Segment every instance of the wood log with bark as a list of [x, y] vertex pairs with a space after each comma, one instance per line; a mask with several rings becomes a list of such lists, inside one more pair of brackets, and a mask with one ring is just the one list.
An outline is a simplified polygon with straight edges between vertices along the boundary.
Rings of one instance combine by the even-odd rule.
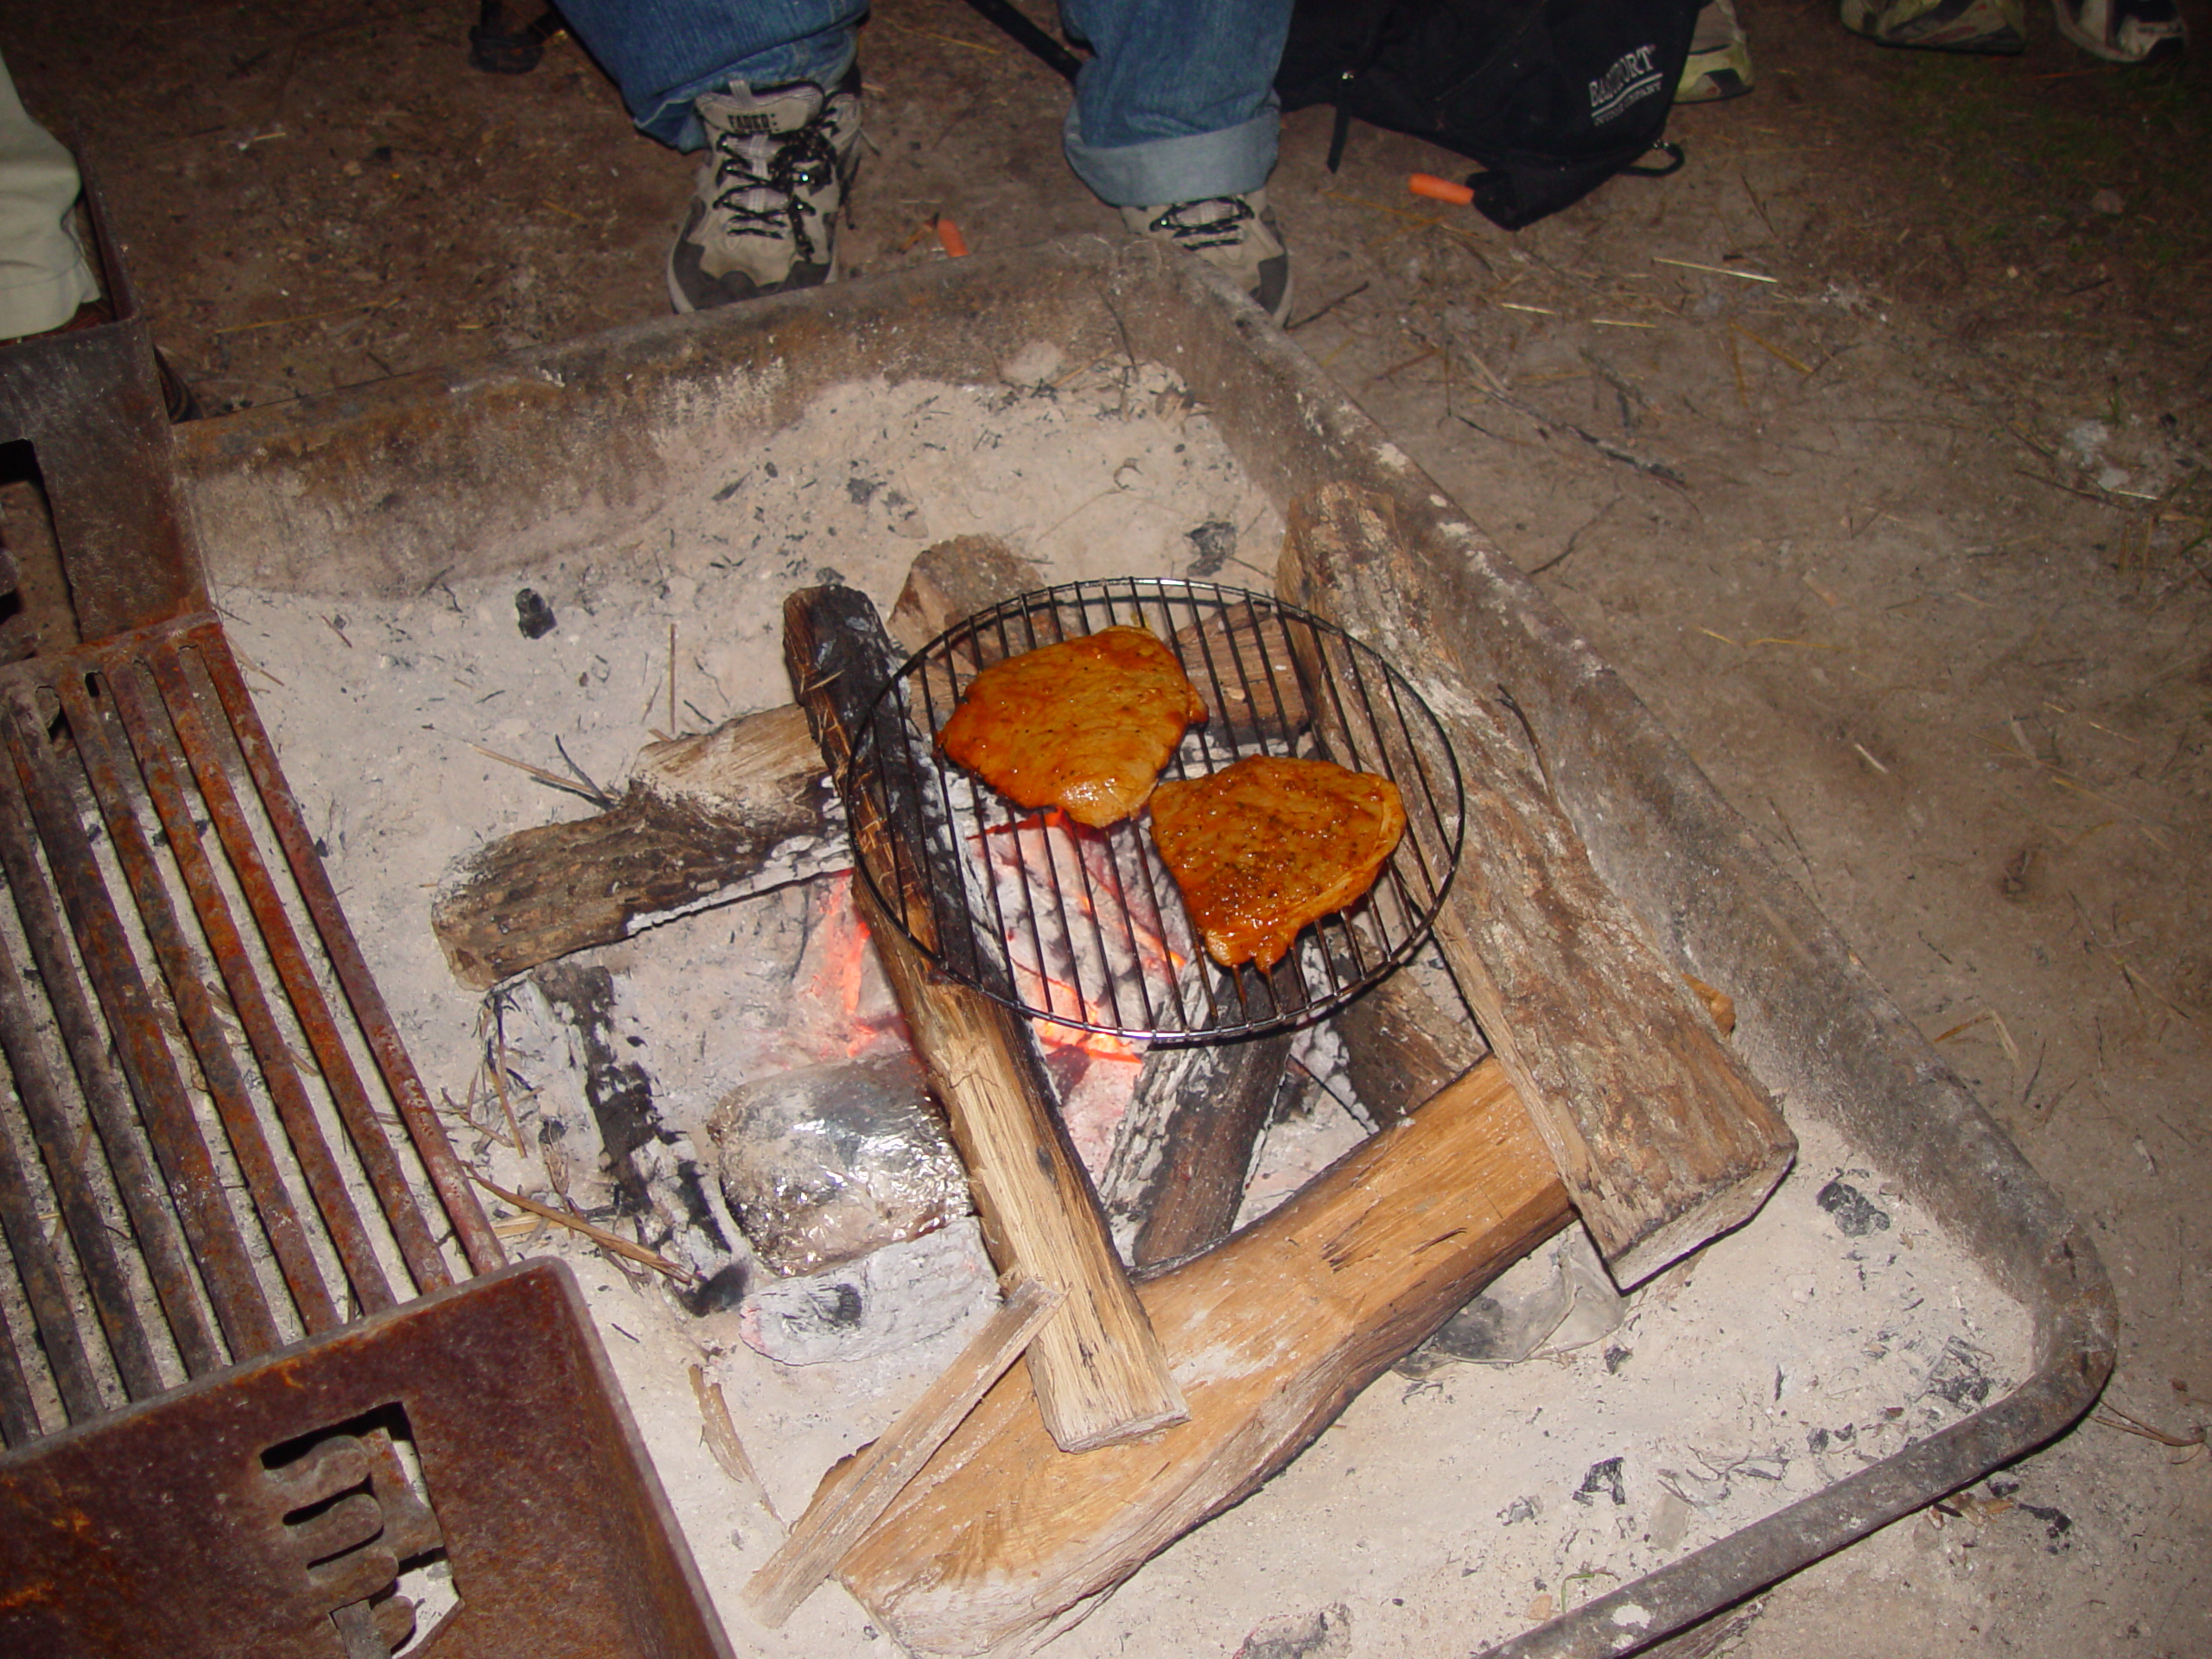
[[[854, 883], [855, 896], [954, 1134], [993, 1258], [1004, 1274], [1033, 1277], [1066, 1299], [1029, 1346], [1027, 1370], [1054, 1442], [1069, 1452], [1112, 1446], [1183, 1420], [1185, 1407], [1109, 1239], [1096, 1195], [1055, 1109], [1049, 1083], [1026, 1021], [999, 1000], [944, 976], [901, 931], [864, 880]], [[786, 656], [796, 692], [835, 776], [842, 777], [897, 661], [872, 603], [855, 589], [822, 587], [792, 594], [785, 606]], [[854, 845], [876, 871], [893, 871], [914, 887], [957, 892], [956, 855], [895, 767], [885, 767], [885, 791], [851, 795], [846, 802]], [[1008, 971], [989, 947], [950, 938], [924, 942], [963, 961], [984, 984]], [[900, 895], [912, 925], [929, 911], [918, 891]], [[874, 711], [876, 719], [903, 720], [896, 711]]]
[[1437, 938], [1501, 1063], [1516, 1082], [1601, 1254], [1620, 1285], [1630, 1286], [1754, 1213], [1789, 1166], [1796, 1143], [1772, 1103], [1729, 1050], [1691, 988], [1663, 958], [1648, 930], [1606, 885], [1551, 788], [1545, 761], [1508, 690], [1471, 682], [1478, 619], [1446, 604], [1433, 575], [1398, 536], [1389, 499], [1344, 486], [1327, 486], [1293, 505], [1278, 580], [1281, 594], [1365, 639], [1403, 671], [1442, 721], [1467, 778], [1468, 823], [1459, 871], [1437, 921]]
[[[456, 977], [478, 989], [583, 948], [614, 943], [661, 920], [849, 867], [849, 844], [833, 820], [834, 793], [804, 715], [792, 704], [734, 717], [709, 731], [646, 745], [616, 803], [590, 817], [533, 827], [499, 839], [459, 861], [432, 904], [432, 925]], [[914, 559], [893, 613], [893, 632], [911, 650], [963, 617], [1038, 585], [1039, 572], [995, 537], [969, 535], [933, 545]]]
[[432, 925], [456, 977], [479, 989], [587, 946], [615, 942], [655, 920], [843, 867], [850, 862], [831, 816], [832, 792], [802, 712], [789, 705], [737, 718], [709, 732], [647, 746], [616, 805], [590, 817], [537, 826], [502, 838], [462, 861], [432, 903]]

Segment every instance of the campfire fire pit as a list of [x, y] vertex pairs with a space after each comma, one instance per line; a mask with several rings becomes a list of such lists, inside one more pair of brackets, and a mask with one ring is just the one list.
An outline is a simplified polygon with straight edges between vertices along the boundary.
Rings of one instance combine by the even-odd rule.
[[[743, 489], [751, 454], [836, 386], [1050, 380], [1012, 369], [1048, 341], [1058, 363], [1162, 365], [1167, 383], [1141, 396], [1195, 398], [1278, 515], [1325, 486], [1346, 481], [1387, 499], [1398, 537], [1471, 698], [1507, 686], [1542, 788], [1672, 967], [1734, 997], [1733, 1052], [1788, 1109], [1812, 1162], [1797, 1179], [1837, 1196], [1835, 1209], [1793, 1191], [1751, 1228], [1894, 1207], [1999, 1289], [2020, 1366], [1986, 1364], [1963, 1338], [1923, 1369], [1942, 1384], [1910, 1432], [1840, 1457], [1832, 1440], [1790, 1479], [1732, 1463], [1738, 1483], [1770, 1479], [1789, 1500], [1708, 1542], [1634, 1554], [1636, 1577], [1560, 1615], [1488, 1616], [1478, 1639], [1515, 1654], [1601, 1654], [1662, 1637], [2037, 1443], [2087, 1407], [2111, 1361], [2111, 1293], [2086, 1236], [1799, 893], [1753, 847], [1725, 804], [1636, 700], [1446, 499], [1300, 355], [1185, 259], [1081, 241], [1016, 259], [976, 261], [563, 347], [474, 372], [250, 412], [181, 435], [185, 486], [218, 585], [334, 595], [395, 595], [531, 572], [664, 534], [666, 503]], [[1047, 1001], [1052, 1019], [1179, 1039], [1249, 1030], [1332, 1007], [1409, 951], [1451, 868], [1447, 860], [1389, 887], [1402, 910], [1343, 969], [1273, 1004], [1230, 988], [1185, 1002], [1185, 1017], [1122, 1016]], [[1636, 1472], [1562, 1408], [1545, 1426], [1587, 1453], [1588, 1471], [1557, 1497], [1570, 1516], [1637, 1516]], [[1195, 1571], [1265, 1541], [1266, 1515], [1314, 1491], [1299, 1464], [1244, 1510], [1191, 1535], [1173, 1570]], [[446, 966], [395, 910], [390, 928], [365, 929], [382, 979], [408, 986], [406, 1018], [436, 1013]], [[953, 526], [915, 523], [938, 508], [918, 493], [899, 506], [858, 463], [843, 494], [885, 536], [918, 542]], [[956, 1611], [884, 1592], [872, 1615], [923, 1647], [966, 1651]], [[1514, 1564], [1518, 1522], [1486, 1511], [1440, 1517], [1454, 1538], [1477, 1540], [1484, 1572]], [[742, 1618], [732, 1577], [694, 1516], [720, 1510], [671, 1481], [726, 1618]], [[662, 1469], [701, 1467], [697, 1420], [641, 1417]], [[827, 1651], [859, 1630], [820, 1597], [800, 1610], [788, 1651]], [[818, 567], [854, 552], [821, 538], [790, 550], [777, 592], [829, 582]], [[617, 1021], [600, 1030], [594, 1110], [614, 1099], [626, 1037], [652, 1038]], [[620, 1156], [681, 1169], [680, 1136], [648, 1121]], [[1204, 1300], [1189, 1275], [1144, 1287], [1156, 1325]], [[1677, 1482], [1684, 1510], [1723, 1516], [1727, 1472]], [[1647, 1332], [1695, 1299], [1680, 1274], [1641, 1306]], [[1468, 1575], [1441, 1562], [1407, 1580], [1446, 1605]], [[1457, 784], [1433, 794], [1433, 837], [1457, 844]], [[1566, 1218], [1557, 1187], [1528, 1194], [1530, 1235]], [[882, 1550], [848, 1579], [871, 1594], [894, 1580]], [[1347, 1433], [1372, 1435], [1385, 1403], [1370, 1389]], [[926, 652], [906, 685], [944, 706]], [[1109, 575], [1064, 552], [1046, 579]], [[1698, 1285], [1726, 1279], [1726, 1243], [1696, 1269]], [[1432, 740], [1417, 712], [1391, 738], [1417, 749]], [[749, 705], [765, 709], [791, 693], [764, 680]], [[1340, 1507], [1363, 1489], [1332, 1464]], [[613, 1154], [617, 1117], [601, 1116], [601, 1146]], [[1423, 1446], [1414, 1458], [1448, 1462], [1459, 1448]], [[646, 951], [638, 917], [625, 961]], [[1011, 1421], [988, 1395], [977, 1416]], [[1465, 713], [1429, 699], [1448, 725]]]

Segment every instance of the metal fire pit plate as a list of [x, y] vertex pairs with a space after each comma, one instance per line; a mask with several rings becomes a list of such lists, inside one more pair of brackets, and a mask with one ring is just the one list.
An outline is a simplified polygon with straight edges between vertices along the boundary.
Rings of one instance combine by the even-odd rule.
[[[950, 976], [1038, 1018], [1141, 1040], [1199, 1041], [1241, 1038], [1322, 1017], [1407, 962], [1424, 941], [1457, 865], [1465, 803], [1457, 761], [1438, 721], [1403, 677], [1370, 649], [1314, 616], [1256, 593], [1176, 579], [1131, 578], [1061, 585], [1007, 601], [952, 627], [907, 661], [880, 697], [850, 765], [852, 798], [870, 800], [890, 823], [928, 830], [889, 837], [889, 854], [861, 856], [863, 876], [912, 942]], [[1133, 623], [1169, 643], [1209, 709], [1189, 730], [1162, 777], [1195, 779], [1259, 754], [1321, 759], [1391, 779], [1403, 795], [1409, 828], [1366, 897], [1311, 925], [1274, 967], [1224, 969], [1206, 956], [1142, 816], [1096, 830], [1012, 803], [939, 755], [933, 739], [977, 672], [988, 664], [1036, 648]], [[932, 860], [918, 839], [957, 849], [951, 861]]]
[[55, 1659], [167, 1659], [251, 1654], [262, 1659], [359, 1659], [401, 1646], [428, 1659], [601, 1659], [605, 1656], [727, 1659], [729, 1652], [566, 1265], [536, 1261], [443, 1290], [0, 1458], [0, 1653]]
[[202, 613], [0, 669], [0, 868], [10, 897], [0, 914], [0, 1049], [10, 1098], [0, 1097], [0, 1443], [13, 1446], [378, 1310], [504, 1261], [355, 942], [215, 618]]

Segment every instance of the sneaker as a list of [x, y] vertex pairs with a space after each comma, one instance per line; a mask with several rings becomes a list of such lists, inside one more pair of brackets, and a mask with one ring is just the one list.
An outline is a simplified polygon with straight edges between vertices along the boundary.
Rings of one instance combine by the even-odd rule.
[[1973, 53], [2018, 54], [2025, 48], [2024, 0], [1841, 0], [1840, 16], [1846, 29], [1888, 45]]
[[1751, 92], [1754, 81], [1746, 35], [1735, 13], [1733, 0], [1709, 0], [1697, 13], [1689, 54], [1678, 86], [1675, 101], [1681, 104], [1717, 101]]
[[1123, 224], [1133, 232], [1183, 248], [1227, 274], [1280, 327], [1287, 317], [1291, 302], [1289, 258], [1263, 187], [1246, 194], [1161, 206], [1122, 207]]
[[703, 94], [693, 103], [709, 140], [689, 212], [668, 259], [668, 287], [676, 310], [683, 314], [834, 280], [836, 221], [857, 163], [861, 101], [857, 62], [833, 90], [806, 80], [753, 91], [738, 83], [725, 92]]
[[2171, 0], [2052, 0], [2059, 29], [2068, 39], [2100, 59], [2126, 64], [2171, 60], [2183, 54], [2187, 46], [2186, 22]]

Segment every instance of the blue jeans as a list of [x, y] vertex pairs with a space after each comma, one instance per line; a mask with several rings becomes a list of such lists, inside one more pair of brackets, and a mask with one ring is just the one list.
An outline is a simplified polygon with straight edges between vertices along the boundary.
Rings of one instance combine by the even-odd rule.
[[1249, 192], [1264, 184], [1275, 162], [1280, 116], [1272, 87], [1289, 25], [1292, 0], [1060, 0], [1064, 22], [1094, 54], [1078, 74], [1076, 98], [1063, 127], [1063, 147], [1075, 174], [1108, 204], [1118, 207], [1159, 206]]
[[867, 0], [560, 0], [560, 16], [614, 82], [639, 130], [679, 149], [697, 149], [704, 136], [690, 105], [702, 92], [724, 91], [734, 80], [760, 88], [805, 79], [827, 87], [842, 74], [855, 56], [854, 30], [868, 11]]
[[[1288, 25], [1291, 0], [1062, 0], [1066, 25], [1092, 48], [1063, 130], [1064, 149], [1075, 173], [1110, 206], [1153, 206], [1248, 192], [1264, 183], [1274, 163], [1279, 119], [1271, 86]], [[561, 12], [572, 31], [615, 81], [639, 130], [682, 149], [702, 142], [691, 99], [736, 82], [763, 88], [800, 79], [831, 85], [855, 56], [855, 29], [867, 11], [866, 0], [562, 0]]]

